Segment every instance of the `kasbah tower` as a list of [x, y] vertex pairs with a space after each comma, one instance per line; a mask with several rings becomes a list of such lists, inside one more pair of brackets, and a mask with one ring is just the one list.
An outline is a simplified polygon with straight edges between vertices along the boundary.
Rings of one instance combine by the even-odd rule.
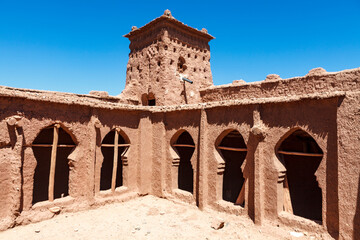
[[[199, 89], [206, 88], [213, 85], [210, 63], [210, 52], [209, 41], [214, 39], [204, 28], [200, 31], [184, 24], [174, 18], [169, 10], [166, 10], [163, 15], [155, 19], [141, 28], [133, 27], [131, 32], [125, 35], [130, 41], [130, 49], [129, 60], [127, 65], [126, 86], [120, 97], [125, 98], [134, 103], [138, 103], [142, 105], [176, 105], [196, 103], [200, 102]], [[182, 79], [184, 78], [190, 80], [191, 82]]]

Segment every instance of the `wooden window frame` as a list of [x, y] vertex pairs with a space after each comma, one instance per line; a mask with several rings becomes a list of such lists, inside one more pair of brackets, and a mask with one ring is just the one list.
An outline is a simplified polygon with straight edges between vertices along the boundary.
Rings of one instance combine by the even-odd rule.
[[114, 144], [101, 144], [101, 147], [112, 147], [114, 148], [113, 165], [112, 177], [111, 186], [111, 192], [115, 192], [116, 186], [117, 171], [118, 165], [118, 148], [121, 147], [125, 147], [123, 154], [125, 154], [127, 151], [130, 145], [131, 144], [120, 144], [118, 143], [120, 131], [120, 128], [115, 128]]

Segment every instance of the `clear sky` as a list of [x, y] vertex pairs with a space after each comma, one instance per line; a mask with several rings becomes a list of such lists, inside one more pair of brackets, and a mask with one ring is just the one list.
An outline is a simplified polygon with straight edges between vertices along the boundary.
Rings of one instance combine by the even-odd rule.
[[306, 75], [311, 68], [322, 67], [329, 71], [337, 71], [360, 67], [360, 0], [311, 0], [285, 1], [269, 0], [207, 1], [155, 1], [63, 0], [31, 0], [0, 0], [0, 85], [15, 87], [78, 93], [87, 93], [92, 90], [108, 91], [110, 95], [117, 95], [123, 90], [125, 82], [125, 74], [129, 50], [129, 41], [122, 36], [130, 31], [132, 26], [140, 27], [163, 13], [165, 9], [170, 9], [174, 17], [188, 25], [200, 29], [204, 27], [216, 38], [210, 42], [211, 52], [211, 63], [214, 85], [230, 83], [234, 80], [242, 79], [248, 82], [264, 80], [267, 75], [273, 73], [279, 74], [283, 78]]

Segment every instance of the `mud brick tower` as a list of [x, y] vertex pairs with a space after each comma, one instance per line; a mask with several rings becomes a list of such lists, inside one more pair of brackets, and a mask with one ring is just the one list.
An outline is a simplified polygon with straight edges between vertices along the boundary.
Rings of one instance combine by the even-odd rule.
[[[210, 66], [210, 48], [208, 42], [214, 38], [207, 33], [207, 29], [198, 30], [188, 26], [173, 18], [170, 11], [166, 10], [163, 15], [155, 19], [141, 28], [132, 27], [132, 31], [125, 36], [131, 41], [129, 59], [127, 67], [126, 86], [121, 96], [141, 105], [167, 105], [196, 103], [200, 101], [199, 89], [205, 88], [213, 85], [212, 76]], [[182, 80], [183, 77], [190, 79], [193, 83]]]

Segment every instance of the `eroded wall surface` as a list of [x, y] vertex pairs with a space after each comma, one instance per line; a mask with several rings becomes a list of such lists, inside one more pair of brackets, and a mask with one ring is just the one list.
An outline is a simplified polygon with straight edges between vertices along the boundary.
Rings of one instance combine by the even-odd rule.
[[[129, 99], [136, 104], [145, 105], [154, 105], [161, 106], [200, 103], [199, 89], [208, 87], [213, 85], [210, 64], [210, 47], [208, 43], [213, 37], [208, 34], [206, 30], [199, 31], [188, 26], [173, 18], [169, 12], [165, 12], [163, 16], [155, 19], [146, 25], [140, 28], [134, 27], [131, 32], [124, 36], [130, 39], [130, 49], [129, 60], [127, 66], [126, 84], [124, 90], [120, 96], [125, 99]], [[191, 83], [183, 81], [182, 77], [190, 79]]]
[[[332, 74], [325, 74], [294, 79], [212, 89], [202, 92], [205, 103], [176, 106], [149, 107], [120, 104], [117, 100], [94, 97], [2, 88], [0, 94], [1, 109], [0, 122], [0, 186], [2, 190], [0, 201], [1, 230], [17, 224], [23, 224], [52, 217], [55, 213], [49, 210], [58, 205], [62, 211], [75, 211], [115, 201], [119, 201], [140, 195], [148, 194], [197, 205], [200, 209], [209, 208], [230, 213], [247, 215], [257, 224], [262, 224], [265, 220], [311, 230], [328, 232], [336, 239], [356, 239], [359, 234], [359, 184], [360, 170], [358, 152], [360, 143], [359, 132], [359, 107], [360, 103], [359, 84], [360, 69], [356, 69]], [[323, 157], [315, 175], [322, 194], [322, 224], [316, 222], [283, 212], [283, 195], [281, 175], [284, 170], [277, 152], [280, 143], [296, 130], [302, 130], [311, 136], [322, 150]], [[72, 137], [77, 146], [68, 158], [70, 167], [69, 182], [69, 196], [62, 198], [33, 204], [32, 199], [36, 161], [31, 145], [41, 130], [56, 123], [60, 124]], [[223, 200], [222, 193], [223, 175], [226, 164], [218, 147], [219, 141], [231, 130], [239, 131], [246, 145], [246, 157], [241, 167], [245, 182], [245, 205], [242, 207]], [[123, 185], [114, 191], [100, 191], [100, 183], [102, 162], [101, 143], [106, 134], [117, 127], [130, 145], [128, 151], [120, 158], [123, 165]], [[185, 131], [192, 137], [194, 150], [190, 160], [193, 171], [193, 193], [178, 189], [180, 154], [175, 146], [177, 138]]]
[[339, 222], [340, 237], [343, 239], [360, 239], [360, 158], [359, 154], [360, 148], [360, 129], [359, 125], [360, 119], [360, 92], [357, 91], [347, 93], [346, 97], [340, 100], [337, 117], [338, 145], [338, 182], [339, 188], [338, 192]]
[[354, 91], [359, 88], [360, 67], [356, 69], [346, 70], [340, 72], [334, 73], [320, 72], [322, 73], [311, 73], [311, 70], [307, 76], [280, 80], [268, 80], [246, 84], [242, 83], [236, 83], [211, 87], [200, 91], [200, 93], [203, 102], [220, 101], [225, 100], [248, 99], [266, 98], [277, 97], [289, 97], [299, 95], [313, 95], [332, 93], [339, 91]]
[[[4, 97], [0, 99], [2, 108], [1, 115], [1, 156], [0, 160], [2, 181], [1, 182], [2, 192], [0, 200], [3, 204], [0, 211], [1, 219], [1, 230], [17, 224], [26, 223], [48, 218], [54, 214], [46, 209], [55, 206], [62, 206], [64, 211], [86, 209], [91, 205], [102, 204], [106, 195], [99, 194], [99, 184], [100, 178], [99, 174], [103, 157], [101, 153], [101, 141], [107, 133], [116, 127], [121, 125], [121, 130], [130, 139], [138, 138], [139, 118], [139, 113], [131, 111], [100, 109], [73, 104], [68, 105], [59, 103], [43, 102], [20, 98], [9, 98]], [[58, 122], [72, 137], [76, 146], [68, 157], [69, 170], [69, 196], [62, 199], [57, 199], [53, 202], [32, 204], [34, 179], [34, 174], [37, 162], [31, 145], [41, 130]], [[140, 184], [138, 170], [141, 166], [138, 153], [139, 145], [135, 139], [134, 145], [130, 145], [127, 155], [126, 175], [124, 184], [126, 188], [124, 191], [137, 190]], [[10, 125], [13, 115], [20, 119], [18, 125]]]

